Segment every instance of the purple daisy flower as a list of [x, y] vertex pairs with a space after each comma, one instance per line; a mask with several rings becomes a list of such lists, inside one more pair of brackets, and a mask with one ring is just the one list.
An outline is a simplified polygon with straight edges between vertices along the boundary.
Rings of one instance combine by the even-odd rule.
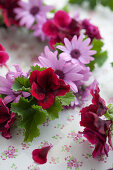
[[96, 51], [92, 50], [90, 50], [92, 47], [92, 45], [90, 45], [91, 40], [89, 39], [91, 38], [88, 38], [84, 40], [83, 41], [84, 37], [82, 33], [79, 37], [78, 39], [76, 35], [71, 39], [73, 40], [69, 41], [66, 37], [64, 40], [64, 42], [65, 46], [58, 45], [57, 48], [61, 50], [62, 51], [64, 52], [60, 55], [67, 61], [71, 61], [73, 63], [78, 61], [82, 64], [86, 64], [90, 63], [90, 61], [94, 60], [94, 58], [90, 56], [96, 54]]
[[44, 18], [46, 17], [46, 13], [53, 9], [53, 6], [47, 6], [43, 5], [42, 0], [29, 0], [28, 4], [27, 2], [19, 1], [18, 3], [20, 7], [21, 8], [17, 8], [13, 11], [16, 13], [16, 17], [17, 21], [18, 19], [20, 20], [20, 24], [21, 26], [25, 25], [27, 28], [31, 28], [31, 26], [32, 26], [34, 22], [38, 20], [38, 18]]
[[14, 66], [16, 70], [16, 72], [12, 72], [10, 71], [6, 74], [6, 78], [5, 78], [1, 76], [0, 77], [0, 94], [6, 95], [6, 97], [4, 99], [4, 103], [7, 104], [11, 102], [17, 103], [19, 101], [20, 97], [25, 97], [25, 98], [30, 96], [30, 93], [26, 92], [24, 92], [20, 91], [16, 92], [13, 90], [11, 88], [16, 77], [17, 78], [19, 75], [20, 77], [23, 76], [27, 77], [27, 74], [24, 74], [21, 69], [19, 65], [14, 65]]
[[52, 68], [58, 76], [59, 78], [64, 80], [65, 83], [70, 85], [71, 90], [75, 92], [75, 93], [78, 92], [77, 86], [75, 82], [83, 80], [84, 78], [82, 74], [80, 72], [82, 68], [82, 66], [77, 63], [79, 62], [73, 63], [75, 64], [69, 63], [67, 63], [59, 54], [59, 58], [58, 60], [58, 55], [57, 51], [54, 52], [50, 51], [48, 47], [46, 46], [44, 51], [45, 53], [38, 57], [39, 62], [34, 65], [38, 64], [42, 67], [48, 67], [46, 68], [52, 67]]
[[72, 108], [73, 109], [77, 106], [81, 107], [81, 105], [82, 107], [84, 103], [89, 100], [89, 98], [90, 90], [94, 90], [95, 88], [98, 84], [97, 80], [96, 79], [88, 86], [87, 86], [84, 84], [80, 85], [80, 84], [76, 87], [78, 87], [78, 91], [75, 95], [75, 101], [71, 102], [70, 106], [64, 106], [64, 109], [68, 109]]
[[34, 36], [36, 37], [40, 37], [42, 41], [44, 41], [46, 37], [43, 31], [42, 30], [43, 25], [46, 21], [48, 19], [44, 18], [38, 18], [37, 23], [38, 24], [35, 24], [32, 28], [34, 31]]

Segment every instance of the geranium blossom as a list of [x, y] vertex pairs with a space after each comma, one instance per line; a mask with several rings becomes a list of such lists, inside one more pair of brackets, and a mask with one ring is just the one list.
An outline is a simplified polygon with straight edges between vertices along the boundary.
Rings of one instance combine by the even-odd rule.
[[5, 52], [5, 48], [0, 44], [0, 66], [1, 66], [5, 65], [6, 67], [6, 62], [8, 61], [9, 57], [8, 53]]
[[43, 26], [43, 32], [44, 32], [46, 36], [50, 37], [50, 41], [49, 42], [51, 47], [54, 49], [54, 45], [58, 42], [60, 42], [64, 43], [64, 39], [65, 37], [69, 39], [70, 40], [72, 39], [74, 35], [80, 36], [80, 32], [81, 26], [79, 22], [72, 18], [64, 11], [60, 11], [62, 10], [56, 12], [53, 19], [49, 19]]
[[95, 148], [92, 154], [92, 155], [94, 158], [100, 155], [102, 155], [106, 154], [108, 157], [109, 147], [106, 143], [108, 137], [108, 141], [112, 148], [111, 133], [110, 128], [113, 123], [111, 120], [103, 120], [98, 116], [101, 116], [105, 114], [107, 110], [107, 108], [104, 101], [99, 95], [99, 89], [100, 88], [96, 87], [95, 92], [91, 91], [92, 96], [93, 95], [92, 104], [87, 107], [83, 108], [80, 112], [81, 112], [81, 118], [80, 125], [85, 127], [84, 131], [82, 132], [84, 136], [85, 137], [86, 137], [91, 144], [95, 145]]
[[0, 0], [0, 8], [2, 11], [4, 19], [4, 21], [6, 25], [6, 26], [10, 26], [14, 24], [17, 24], [18, 26], [18, 22], [15, 18], [15, 16], [14, 9], [20, 6], [19, 5], [18, 2], [21, 0]]
[[85, 34], [89, 36], [88, 37], [92, 38], [90, 39], [93, 40], [94, 38], [98, 39], [102, 39], [101, 34], [100, 36], [100, 32], [98, 28], [98, 27], [90, 23], [91, 22], [87, 19], [86, 19], [82, 21], [82, 25], [85, 30], [86, 30]]
[[99, 94], [100, 90], [99, 90], [98, 86], [94, 89], [96, 90], [91, 90], [91, 93], [93, 97], [92, 102], [92, 104], [87, 107], [83, 108], [81, 112], [82, 113], [89, 111], [87, 112], [93, 112], [99, 116], [101, 116], [105, 114], [107, 110], [107, 109], [104, 99], [101, 98]]
[[86, 112], [81, 114], [81, 118], [80, 125], [86, 127], [83, 132], [84, 136], [93, 144], [95, 144], [95, 148], [92, 155], [94, 156], [92, 157], [96, 157], [100, 155], [106, 154], [108, 156], [109, 147], [106, 143], [107, 137], [106, 132], [109, 131], [110, 131], [110, 127], [112, 123], [112, 121], [108, 120], [103, 120], [98, 117], [99, 116], [92, 112]]
[[16, 19], [18, 19], [21, 21], [19, 22], [21, 26], [25, 25], [27, 28], [31, 28], [34, 23], [35, 22], [39, 19], [42, 18], [42, 19], [46, 17], [46, 13], [53, 9], [53, 6], [49, 6], [43, 5], [42, 0], [29, 0], [29, 2], [18, 1], [20, 2], [18, 3], [20, 7], [21, 8], [17, 8], [14, 10], [16, 14]]
[[22, 76], [27, 76], [27, 74], [24, 74], [21, 69], [19, 65], [14, 65], [14, 66], [16, 70], [17, 71], [13, 72], [9, 71], [6, 75], [6, 78], [1, 76], [0, 77], [0, 94], [2, 94], [6, 96], [4, 99], [5, 104], [7, 104], [11, 102], [13, 102], [17, 103], [19, 100], [21, 96], [26, 97], [30, 96], [30, 93], [20, 91], [16, 92], [11, 89], [12, 86], [15, 79], [16, 78], [19, 76], [21, 77]]
[[13, 123], [14, 123], [15, 119], [15, 113], [11, 112], [9, 112], [9, 108], [5, 105], [2, 99], [0, 97], [0, 132], [2, 132], [2, 136], [6, 138], [7, 139], [11, 138], [10, 133], [10, 128]]
[[70, 85], [71, 90], [72, 90], [76, 93], [78, 91], [77, 86], [75, 82], [80, 81], [82, 81], [84, 78], [83, 74], [81, 73], [80, 72], [83, 67], [82, 67], [77, 63], [74, 64], [70, 63], [66, 63], [66, 62], [63, 58], [59, 56], [59, 59], [57, 59], [58, 55], [56, 50], [55, 52], [50, 51], [48, 47], [45, 47], [44, 53], [45, 51], [45, 53], [38, 57], [39, 62], [38, 65], [40, 65], [42, 67], [52, 67], [57, 75], [58, 75], [59, 78], [64, 80], [65, 83]]
[[84, 37], [82, 34], [77, 38], [76, 34], [74, 37], [73, 37], [71, 41], [70, 41], [66, 38], [64, 38], [64, 42], [65, 46], [58, 45], [57, 48], [61, 50], [62, 51], [64, 52], [61, 54], [63, 58], [64, 56], [66, 61], [70, 61], [74, 63], [74, 62], [78, 61], [83, 64], [89, 64], [90, 62], [91, 61], [95, 59], [92, 57], [91, 56], [97, 53], [95, 52], [97, 51], [91, 50], [92, 46], [93, 45], [90, 45], [91, 40], [89, 39], [91, 38], [88, 38], [84, 40], [83, 41]]
[[63, 80], [59, 79], [58, 78], [56, 74], [55, 74], [53, 69], [51, 68], [49, 68], [43, 71], [38, 71], [38, 70], [31, 72], [30, 78], [29, 80], [31, 84], [32, 88], [31, 86], [31, 91], [32, 95], [36, 98], [39, 105], [42, 106], [43, 109], [46, 109], [52, 106], [55, 100], [55, 97], [58, 96], [62, 96], [69, 92], [70, 88], [70, 86], [65, 84]]

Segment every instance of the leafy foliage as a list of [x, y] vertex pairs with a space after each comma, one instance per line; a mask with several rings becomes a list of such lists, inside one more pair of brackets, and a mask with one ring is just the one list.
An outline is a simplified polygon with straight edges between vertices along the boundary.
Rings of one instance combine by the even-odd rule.
[[20, 122], [21, 127], [25, 129], [25, 137], [24, 141], [29, 142], [30, 142], [34, 139], [32, 138], [39, 136], [40, 132], [38, 128], [36, 127], [42, 124], [46, 119], [46, 114], [47, 114], [46, 110], [42, 109], [42, 107], [34, 104], [33, 103], [32, 101], [28, 101], [28, 99], [26, 99], [22, 97], [21, 97], [18, 103], [12, 103], [11, 106], [11, 111], [17, 113], [19, 117], [20, 115], [22, 118], [21, 124]]
[[58, 97], [62, 104], [62, 105], [67, 106], [69, 106], [71, 102], [73, 102], [75, 99], [75, 97], [73, 93], [71, 92], [73, 91], [69, 91], [68, 93], [63, 96]]
[[95, 63], [96, 64], [100, 67], [102, 66], [107, 59], [108, 56], [107, 51], [102, 51], [102, 46], [103, 48], [104, 44], [101, 40], [94, 39], [92, 43], [93, 47], [92, 50], [95, 50], [97, 52], [94, 56], [93, 54], [94, 60], [92, 61], [88, 64], [86, 65], [89, 66], [91, 71], [93, 71], [95, 67]]
[[[59, 54], [60, 54], [63, 52], [59, 49], [57, 49], [58, 44], [59, 45], [64, 46], [64, 44], [60, 42], [61, 43], [56, 43], [54, 46], [58, 53]], [[59, 57], [58, 58], [59, 60]]]
[[[25, 137], [24, 141], [29, 142], [31, 142], [35, 137], [39, 136], [40, 132], [38, 126], [45, 122], [47, 117], [51, 120], [53, 120], [57, 118], [59, 118], [59, 113], [62, 109], [62, 105], [69, 105], [71, 101], [75, 100], [74, 99], [74, 96], [71, 91], [70, 92], [65, 95], [66, 96], [60, 97], [56, 97], [55, 100], [54, 104], [48, 109], [46, 110], [42, 109], [42, 107], [37, 105], [37, 100], [34, 98], [33, 98], [30, 100], [26, 99], [23, 97], [21, 97], [18, 103], [12, 103], [11, 106], [11, 111], [15, 113], [22, 119], [19, 120], [21, 120], [19, 124], [20, 127], [25, 129]], [[15, 86], [15, 89], [19, 89], [21, 87], [19, 86]]]
[[19, 77], [14, 79], [16, 80], [13, 82], [12, 89], [15, 91], [23, 91], [30, 92], [30, 88], [31, 86], [29, 82], [29, 79], [24, 77]]
[[108, 107], [108, 109], [105, 115], [104, 116], [108, 119], [113, 121], [113, 105], [111, 104], [109, 104]]
[[97, 4], [100, 4], [106, 7], [109, 7], [112, 11], [113, 9], [113, 0], [69, 0], [70, 3], [75, 3], [80, 5], [84, 2], [88, 2], [90, 8], [93, 9], [95, 8]]
[[59, 113], [62, 109], [62, 105], [60, 101], [56, 98], [54, 103], [51, 107], [47, 109], [49, 119], [52, 120], [57, 119], [55, 118], [59, 118]]
[[[113, 122], [113, 105], [111, 104], [109, 104], [108, 107], [108, 109], [105, 115], [104, 115], [108, 120], [112, 120]], [[112, 135], [113, 133], [113, 124], [111, 127]]]
[[36, 65], [37, 66], [31, 66], [31, 72], [36, 70], [41, 71], [45, 70], [47, 68], [42, 67], [42, 69], [40, 66]]
[[[21, 97], [18, 103], [13, 103], [11, 104], [11, 108], [10, 110], [18, 115], [17, 117], [19, 124], [20, 127], [25, 129], [25, 136], [24, 141], [29, 142], [31, 142], [35, 137], [39, 136], [40, 132], [38, 126], [45, 122], [48, 117], [51, 120], [55, 120], [53, 119], [59, 118], [59, 113], [62, 109], [62, 105], [68, 106], [72, 100], [73, 102], [75, 97], [71, 91], [70, 90], [70, 92], [65, 95], [66, 96], [56, 97], [54, 103], [51, 107], [46, 110], [45, 110], [40, 106], [39, 106], [37, 101], [33, 96], [30, 98], [26, 99], [23, 97]], [[17, 77], [19, 78], [15, 78], [14, 83], [13, 81], [12, 89], [17, 92], [18, 91], [23, 91], [30, 92], [31, 86], [29, 80], [29, 78], [21, 77]], [[37, 65], [31, 67], [31, 71], [37, 70], [42, 71], [46, 69], [47, 68], [41, 68]]]

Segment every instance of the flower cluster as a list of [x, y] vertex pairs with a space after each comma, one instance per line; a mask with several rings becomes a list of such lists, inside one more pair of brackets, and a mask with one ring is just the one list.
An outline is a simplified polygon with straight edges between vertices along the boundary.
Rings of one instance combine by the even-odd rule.
[[0, 9], [2, 12], [4, 20], [5, 25], [8, 27], [12, 25], [19, 25], [18, 20], [15, 19], [16, 13], [15, 15], [14, 9], [20, 6], [18, 5], [20, 4], [18, 4], [20, 0], [0, 0]]
[[30, 30], [34, 32], [34, 36], [39, 37], [40, 37], [43, 42], [47, 37], [49, 40], [50, 47], [54, 49], [55, 44], [60, 42], [64, 43], [64, 38], [68, 38], [71, 41], [74, 35], [79, 36], [82, 30], [86, 30], [85, 34], [90, 38], [93, 40], [94, 38], [99, 39], [101, 39], [101, 36], [98, 27], [92, 24], [86, 19], [82, 21], [77, 19], [76, 17], [71, 18], [68, 13], [62, 10], [57, 11], [54, 15], [53, 18], [48, 19], [47, 14], [47, 13], [53, 11], [54, 7], [49, 5], [45, 5], [42, 0], [37, 0], [31, 1], [33, 0], [27, 0], [29, 1], [25, 2], [22, 0], [0, 0], [0, 10], [2, 14], [1, 18], [2, 18], [0, 25], [4, 24], [8, 27], [12, 25], [15, 25], [19, 27], [23, 27], [23, 26]]
[[58, 11], [57, 11], [52, 19], [47, 20], [43, 25], [42, 29], [46, 36], [50, 37], [49, 43], [51, 48], [55, 49], [54, 48], [54, 45], [57, 43], [65, 43], [64, 38], [67, 38], [70, 42], [75, 35], [78, 37], [80, 35], [81, 31], [82, 30], [86, 30], [85, 34], [90, 38], [93, 40], [94, 38], [99, 39], [101, 39], [101, 36], [99, 31], [97, 27], [92, 24], [87, 20], [79, 21], [75, 18], [71, 18], [65, 11], [60, 11], [62, 10]]
[[[65, 47], [64, 45], [60, 45], [56, 46], [56, 51], [53, 52], [46, 46], [43, 53], [38, 57], [38, 65], [40, 65], [42, 67], [48, 67], [46, 68], [52, 67], [54, 71], [60, 79], [64, 80], [65, 83], [70, 85], [71, 90], [74, 92], [75, 96], [75, 101], [71, 103], [71, 107], [73, 108], [77, 105], [83, 104], [83, 101], [87, 98], [89, 89], [91, 88], [92, 90], [95, 86], [96, 82], [95, 80], [91, 86], [90, 84], [87, 88], [85, 85], [85, 82], [88, 81], [91, 76], [90, 68], [85, 65], [88, 64], [95, 58], [91, 57], [97, 52], [93, 50], [92, 49], [92, 45], [89, 43], [91, 42], [90, 38], [88, 38], [84, 40], [84, 38], [83, 34], [79, 34], [81, 35], [77, 38], [76, 34], [72, 39], [70, 42], [67, 38], [64, 39]], [[60, 53], [58, 53], [58, 48], [60, 51]]]
[[[9, 68], [5, 77], [0, 76], [0, 129], [1, 135], [7, 139], [11, 138], [10, 130], [15, 121], [18, 120], [17, 125], [21, 125], [25, 130], [25, 136], [24, 141], [31, 142], [35, 137], [39, 136], [40, 132], [38, 126], [42, 125], [47, 120], [53, 120], [59, 117], [59, 112], [63, 109], [75, 108], [75, 106], [82, 106], [88, 98], [90, 89], [93, 97], [92, 104], [86, 107], [81, 110], [81, 118], [80, 125], [85, 127], [84, 131], [80, 133], [88, 139], [90, 143], [96, 145], [92, 155], [94, 158], [100, 155], [108, 155], [109, 147], [107, 143], [107, 138], [111, 147], [113, 148], [111, 140], [111, 130], [113, 127], [113, 119], [111, 115], [113, 109], [110, 105], [110, 108], [106, 107], [105, 101], [100, 97], [99, 92], [98, 83], [95, 79], [90, 85], [86, 85], [92, 74], [91, 72], [96, 66], [96, 64], [101, 67], [107, 58], [107, 51], [102, 52], [103, 42], [98, 27], [90, 23], [89, 19], [80, 20], [76, 17], [70, 17], [68, 13], [62, 10], [57, 11], [52, 18], [47, 19], [47, 13], [53, 9], [53, 6], [45, 5], [42, 0], [29, 0], [28, 2], [24, 2], [21, 0], [0, 0], [0, 16], [2, 13], [3, 24], [8, 27], [12, 25], [15, 25], [19, 27], [25, 27], [30, 30], [34, 31], [34, 35], [44, 40], [48, 37], [49, 44], [53, 51], [51, 51], [47, 45], [44, 49], [44, 51], [38, 58], [38, 63], [34, 63], [34, 64], [27, 73], [23, 73], [23, 72], [19, 65], [15, 64], [15, 71], [10, 71]], [[32, 156], [34, 161], [41, 164], [46, 163], [47, 159], [47, 154], [51, 147], [47, 146], [41, 149], [37, 149], [32, 152]], [[7, 66], [6, 63], [10, 56], [5, 51], [4, 47], [0, 44], [0, 66]], [[73, 163], [73, 167], [79, 167], [77, 162], [74, 158], [67, 163]], [[109, 120], [102, 119], [103, 114]]]
[[105, 101], [100, 97], [99, 92], [100, 91], [97, 85], [95, 91], [91, 90], [91, 93], [93, 97], [92, 102], [92, 104], [86, 107], [81, 110], [81, 118], [80, 125], [85, 127], [84, 131], [82, 133], [88, 140], [91, 144], [95, 145], [95, 148], [92, 154], [93, 158], [98, 157], [96, 156], [105, 155], [105, 153], [108, 157], [109, 147], [106, 143], [108, 137], [108, 141], [111, 147], [113, 148], [111, 138], [111, 132], [110, 128], [113, 123], [113, 121], [111, 120], [104, 120], [100, 117], [104, 115], [105, 115], [108, 109], [106, 106]]
[[[72, 92], [70, 90], [70, 86], [64, 82], [65, 81], [60, 78], [59, 78], [55, 72], [51, 67], [47, 68], [41, 68], [37, 65], [34, 67], [33, 65], [31, 68], [27, 73], [23, 73], [22, 70], [19, 65], [15, 64], [14, 67], [15, 67], [15, 71], [8, 71], [5, 77], [1, 76], [0, 77], [0, 131], [1, 132], [3, 137], [7, 139], [11, 138], [10, 131], [10, 129], [12, 125], [17, 118], [17, 122], [21, 121], [21, 124], [25, 130], [25, 141], [32, 141], [34, 137], [40, 136], [39, 135], [39, 130], [37, 126], [42, 124], [47, 120], [45, 119], [49, 119], [49, 120], [58, 118], [58, 114], [62, 109], [63, 103], [66, 103], [63, 105], [69, 105], [71, 101], [74, 101], [74, 96]], [[4, 51], [4, 47], [0, 46], [1, 54], [2, 57], [2, 53], [7, 56], [8, 54]]]

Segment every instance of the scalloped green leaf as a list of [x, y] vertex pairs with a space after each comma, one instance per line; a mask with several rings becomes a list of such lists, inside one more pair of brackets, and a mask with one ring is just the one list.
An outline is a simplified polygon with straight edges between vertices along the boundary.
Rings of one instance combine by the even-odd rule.
[[95, 64], [97, 64], [100, 68], [102, 66], [107, 59], [108, 58], [108, 54], [107, 51], [103, 51], [102, 48], [104, 46], [104, 42], [103, 44], [102, 40], [100, 40], [94, 39], [92, 43], [93, 47], [92, 50], [95, 50], [97, 53], [91, 57], [95, 57], [93, 58], [95, 59], [88, 64], [86, 65], [89, 66], [91, 71], [93, 71], [95, 68]]
[[59, 118], [59, 113], [62, 109], [62, 105], [59, 99], [56, 97], [55, 100], [54, 104], [49, 108], [47, 110], [49, 119], [52, 120], [57, 119], [55, 118]]
[[36, 65], [35, 66], [31, 66], [31, 72], [36, 70], [41, 71], [45, 70], [47, 68], [42, 67], [42, 69], [40, 66]]
[[69, 91], [68, 93], [63, 96], [58, 97], [59, 100], [61, 101], [62, 105], [67, 106], [69, 106], [71, 102], [75, 101], [75, 96], [72, 91]]
[[21, 127], [25, 129], [25, 136], [24, 141], [27, 142], [31, 142], [35, 137], [39, 136], [40, 132], [38, 127], [36, 126], [38, 126], [45, 122], [46, 121], [47, 111], [43, 109], [41, 108], [43, 107], [33, 104], [35, 102], [31, 101], [28, 101], [28, 99], [26, 99], [22, 97], [21, 97], [19, 101], [19, 103], [12, 103], [11, 106], [11, 111], [17, 113], [19, 117], [20, 115], [22, 118], [21, 124], [20, 122]]
[[11, 88], [15, 91], [21, 91], [30, 92], [31, 85], [30, 84], [29, 79], [24, 77], [24, 76], [16, 78], [15, 79]]

